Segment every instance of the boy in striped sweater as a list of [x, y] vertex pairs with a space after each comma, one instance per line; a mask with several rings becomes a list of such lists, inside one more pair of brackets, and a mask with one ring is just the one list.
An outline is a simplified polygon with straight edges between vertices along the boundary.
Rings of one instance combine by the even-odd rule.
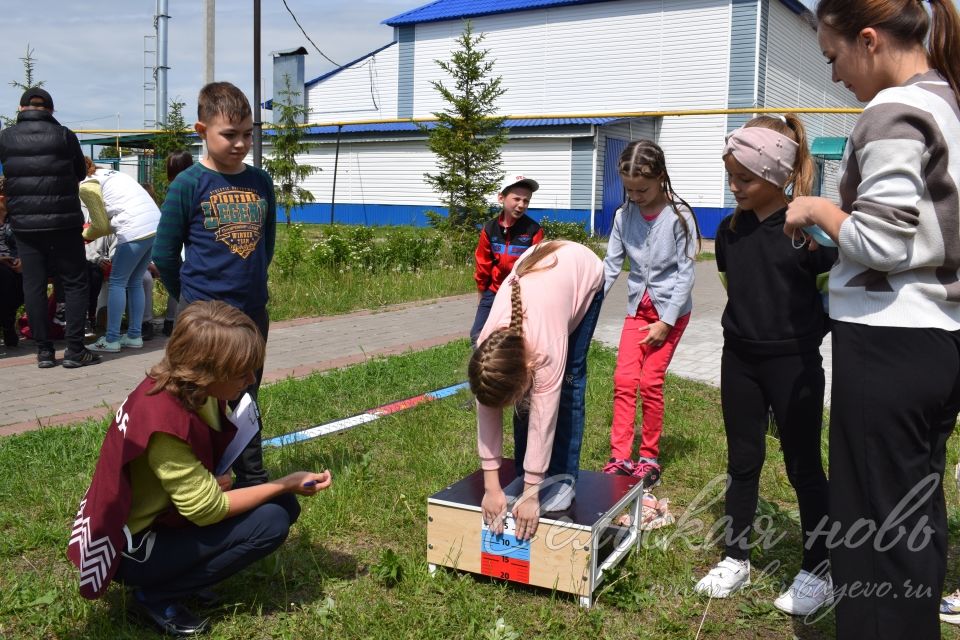
[[[276, 220], [276, 205], [272, 179], [265, 171], [246, 165], [243, 161], [251, 146], [253, 125], [250, 106], [244, 94], [231, 83], [215, 82], [204, 86], [198, 97], [198, 121], [194, 128], [207, 145], [207, 154], [200, 163], [194, 164], [178, 175], [171, 184], [161, 210], [161, 217], [153, 249], [152, 259], [169, 294], [185, 305], [198, 300], [221, 300], [241, 310], [253, 320], [266, 341], [269, 329], [267, 275], [274, 251]], [[233, 467], [239, 487], [267, 482], [263, 465], [259, 431]], [[262, 376], [262, 367], [247, 391], [255, 400]], [[181, 248], [185, 248], [185, 260], [181, 260]]]

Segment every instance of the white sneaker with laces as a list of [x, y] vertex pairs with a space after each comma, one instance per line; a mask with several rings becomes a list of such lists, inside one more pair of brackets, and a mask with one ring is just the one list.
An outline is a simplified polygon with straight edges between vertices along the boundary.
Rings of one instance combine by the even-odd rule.
[[809, 615], [824, 605], [834, 604], [834, 597], [832, 580], [829, 574], [825, 578], [821, 578], [805, 570], [801, 570], [795, 577], [788, 590], [775, 599], [774, 606], [778, 609], [791, 615], [804, 616]]
[[736, 591], [750, 584], [750, 565], [749, 560], [741, 561], [727, 556], [712, 569], [695, 585], [695, 592], [714, 598], [726, 598]]
[[114, 353], [119, 353], [121, 349], [120, 341], [112, 342], [107, 341], [106, 336], [102, 336], [93, 343], [86, 345], [86, 348], [91, 351], [97, 352]]

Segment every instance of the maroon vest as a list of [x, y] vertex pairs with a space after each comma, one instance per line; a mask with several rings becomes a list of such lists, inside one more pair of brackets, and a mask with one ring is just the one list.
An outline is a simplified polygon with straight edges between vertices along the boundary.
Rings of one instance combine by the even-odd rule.
[[[90, 486], [80, 504], [68, 545], [68, 558], [80, 569], [80, 594], [89, 599], [98, 598], [105, 592], [119, 565], [118, 556], [125, 548], [124, 527], [128, 519], [131, 505], [131, 487], [128, 464], [145, 452], [152, 434], [160, 432], [169, 434], [188, 443], [199, 460], [211, 473], [237, 430], [224, 416], [222, 402], [220, 407], [222, 431], [212, 430], [196, 413], [186, 410], [177, 398], [166, 392], [148, 396], [147, 392], [154, 387], [154, 381], [148, 376], [127, 398], [119, 408], [106, 434]], [[169, 521], [164, 514], [164, 524]]]

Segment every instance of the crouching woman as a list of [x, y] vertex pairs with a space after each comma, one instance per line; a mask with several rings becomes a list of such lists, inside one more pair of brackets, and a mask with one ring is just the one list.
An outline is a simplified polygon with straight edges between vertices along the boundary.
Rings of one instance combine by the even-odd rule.
[[193, 302], [180, 314], [163, 358], [121, 405], [105, 437], [91, 483], [80, 504], [68, 547], [69, 558], [80, 570], [80, 594], [92, 599], [103, 595], [112, 579], [133, 588], [134, 608], [164, 631], [178, 636], [201, 633], [208, 624], [184, 607], [181, 600], [195, 596], [210, 598], [208, 589], [279, 548], [301, 511], [294, 494], [309, 496], [330, 486], [331, 474], [300, 471], [261, 485], [232, 490], [229, 472], [217, 478], [214, 474], [237, 429], [226, 417], [226, 402], [239, 398], [264, 362], [265, 344], [255, 324], [243, 313], [220, 301]]

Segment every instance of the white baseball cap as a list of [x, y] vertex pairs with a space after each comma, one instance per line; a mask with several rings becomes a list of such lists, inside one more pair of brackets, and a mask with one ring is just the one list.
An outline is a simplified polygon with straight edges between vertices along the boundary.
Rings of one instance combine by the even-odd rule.
[[531, 190], [531, 192], [536, 192], [539, 188], [538, 182], [521, 174], [512, 173], [508, 173], [505, 178], [498, 193], [502, 195], [510, 188], [514, 186], [521, 185], [525, 186]]

